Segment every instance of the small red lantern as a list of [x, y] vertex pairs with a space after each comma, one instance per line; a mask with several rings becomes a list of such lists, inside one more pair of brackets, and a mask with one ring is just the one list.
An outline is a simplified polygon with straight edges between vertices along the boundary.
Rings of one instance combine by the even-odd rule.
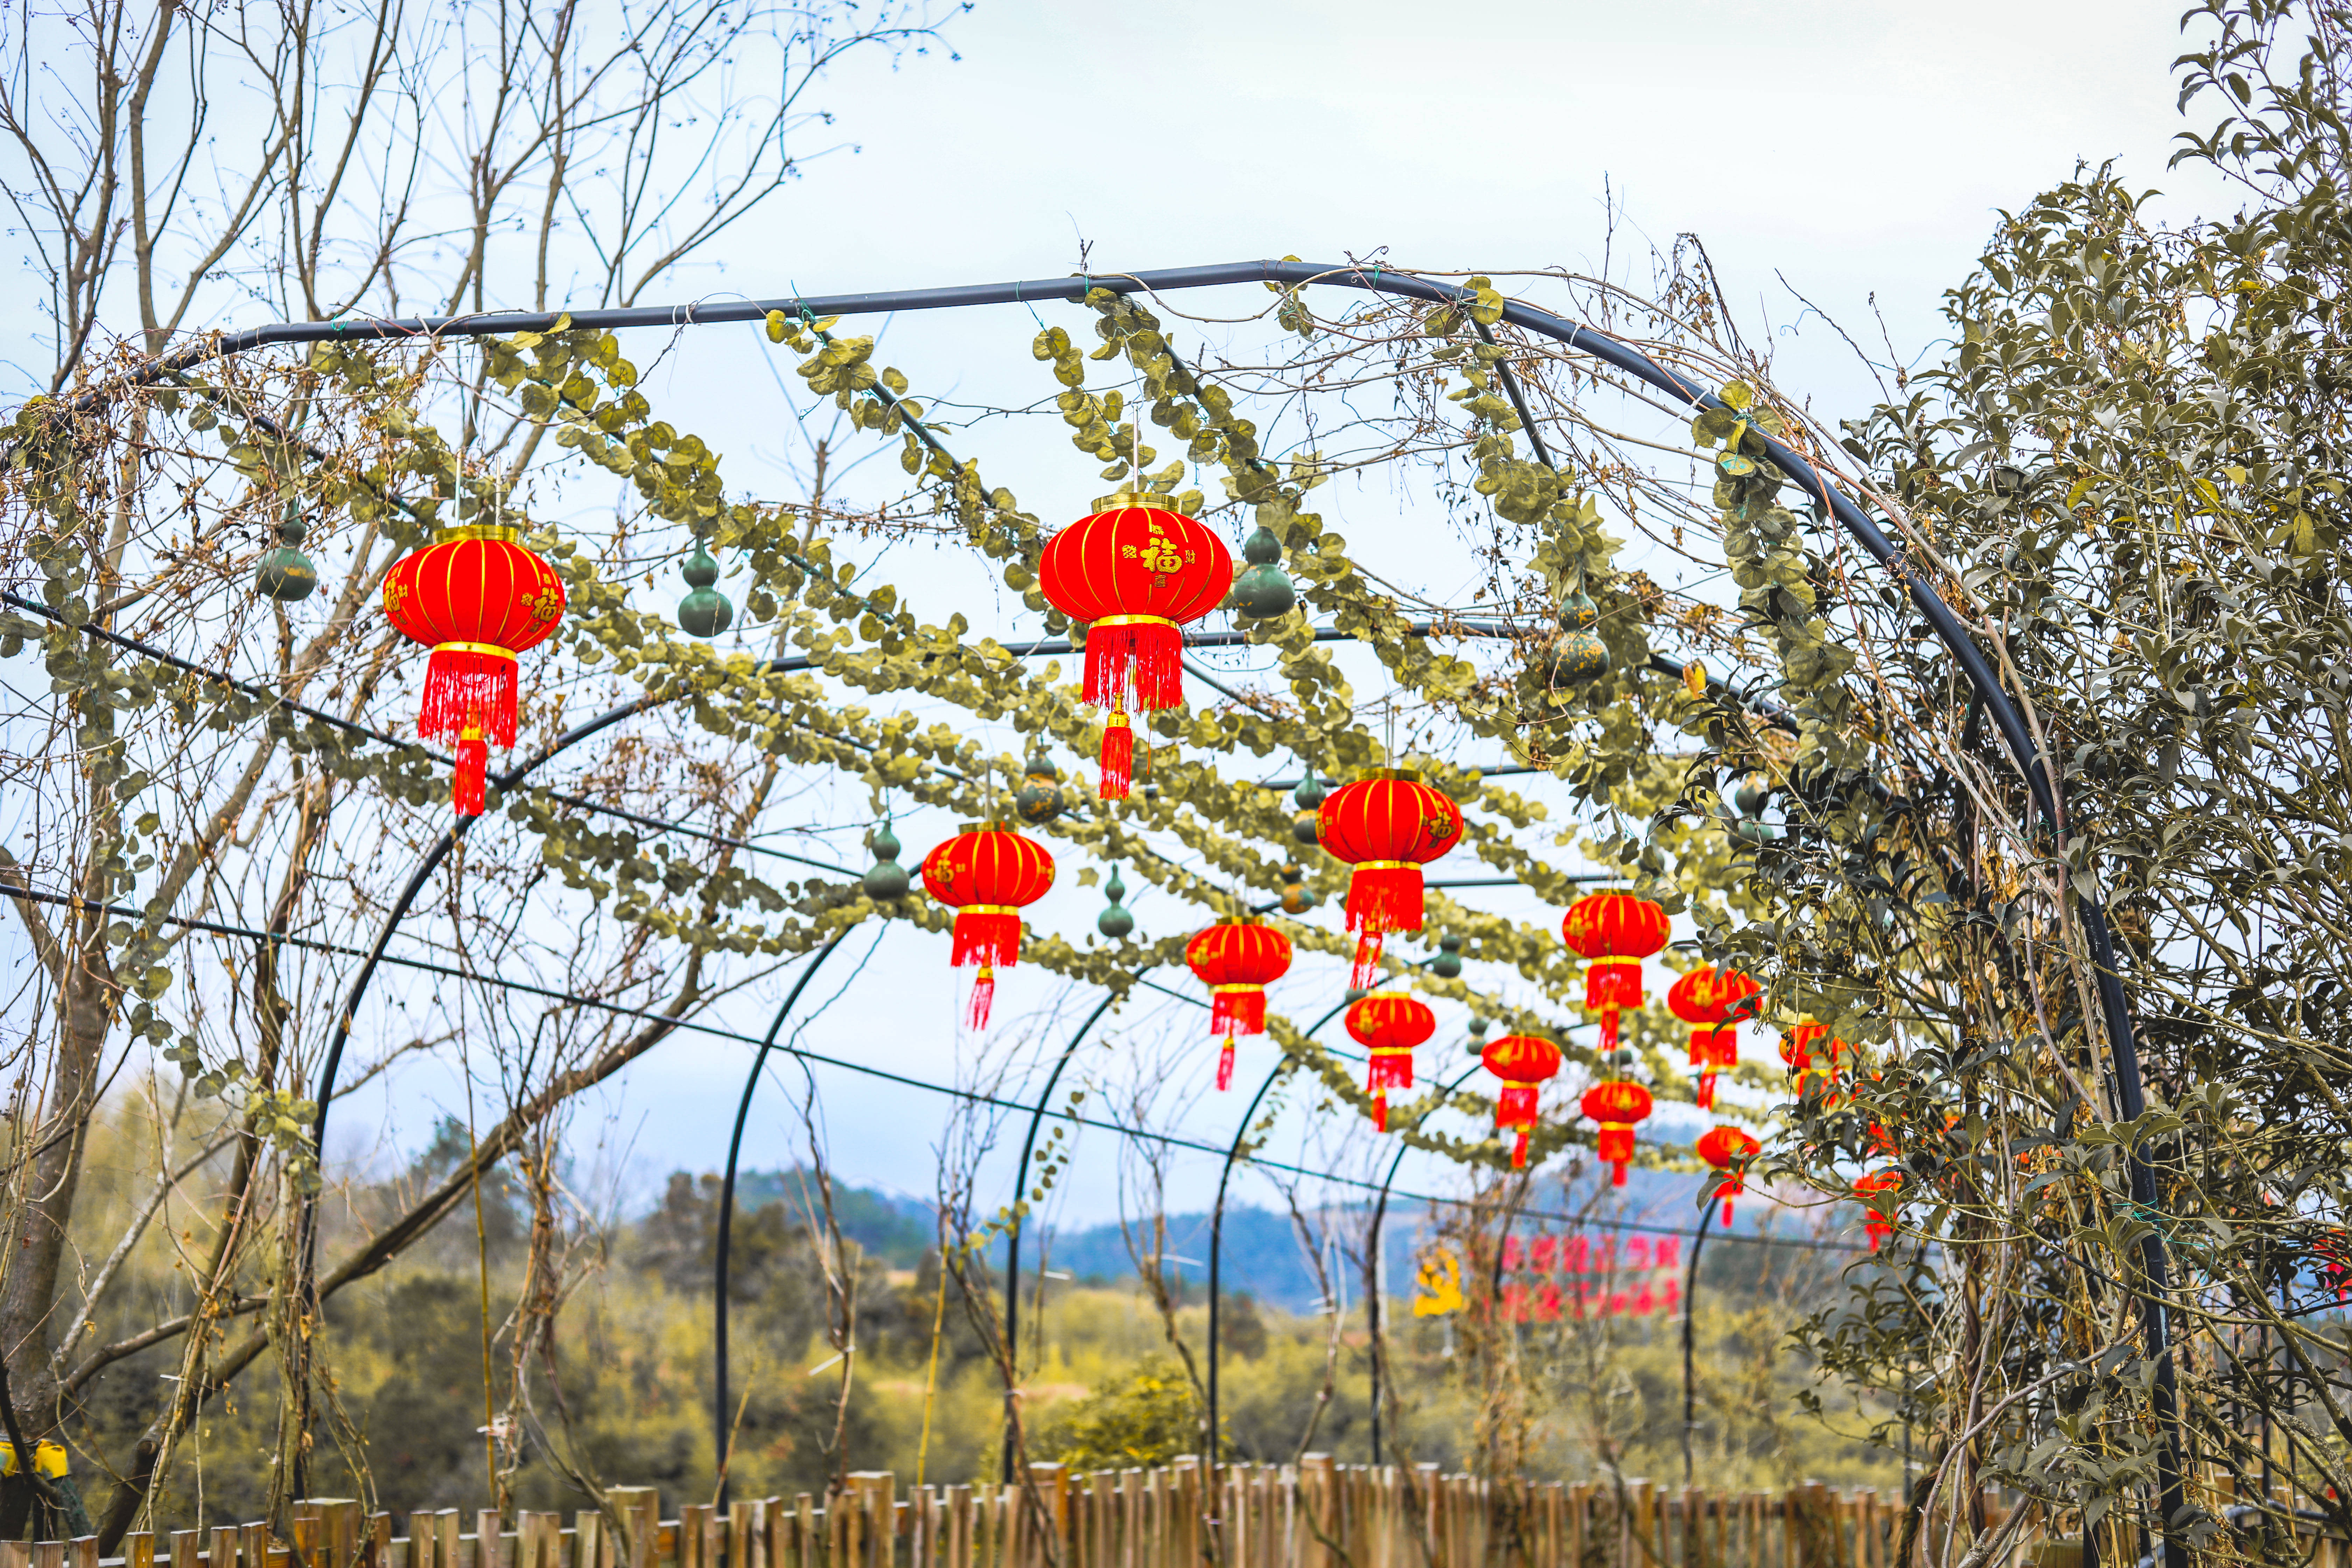
[[1345, 1021], [1349, 1035], [1369, 1050], [1370, 1065], [1366, 1088], [1375, 1097], [1375, 1127], [1383, 1133], [1387, 1129], [1388, 1089], [1411, 1088], [1413, 1082], [1412, 1051], [1433, 1035], [1436, 1022], [1432, 1009], [1418, 998], [1407, 994], [1377, 993], [1362, 996], [1349, 1005]]
[[1652, 1094], [1644, 1086], [1626, 1080], [1605, 1080], [1590, 1088], [1580, 1100], [1581, 1114], [1599, 1124], [1597, 1155], [1612, 1167], [1612, 1185], [1622, 1186], [1626, 1182], [1626, 1168], [1634, 1152], [1634, 1124], [1647, 1118], [1654, 1108]]
[[1064, 615], [1087, 625], [1082, 694], [1087, 701], [1110, 710], [1101, 746], [1099, 799], [1127, 798], [1131, 784], [1133, 736], [1128, 710], [1156, 710], [1181, 706], [1181, 626], [1213, 611], [1231, 590], [1234, 575], [1230, 552], [1213, 530], [1177, 511], [1155, 505], [1127, 504], [1085, 517], [1059, 531], [1045, 547], [1038, 566], [1039, 590]]
[[1871, 1250], [1877, 1251], [1882, 1242], [1894, 1235], [1897, 1206], [1894, 1199], [1879, 1195], [1894, 1194], [1903, 1184], [1904, 1173], [1900, 1169], [1889, 1168], [1856, 1178], [1853, 1186], [1854, 1197], [1865, 1205], [1865, 1226]]
[[444, 531], [435, 543], [397, 562], [383, 579], [383, 605], [394, 626], [411, 640], [432, 647], [417, 722], [420, 738], [456, 740], [455, 810], [464, 817], [482, 814], [488, 743], [511, 748], [516, 739], [520, 654], [553, 635], [567, 600], [561, 581], [543, 558], [519, 543], [514, 527], [469, 525]]
[[1423, 929], [1424, 896], [1422, 866], [1445, 855], [1463, 837], [1463, 816], [1455, 802], [1407, 770], [1382, 769], [1329, 793], [1317, 813], [1318, 842], [1335, 858], [1352, 866], [1346, 911], [1346, 930], [1360, 936], [1350, 976], [1351, 988], [1367, 989], [1375, 982], [1385, 933]]
[[1021, 909], [1043, 897], [1052, 887], [1056, 870], [1052, 857], [1043, 847], [1013, 831], [992, 825], [964, 827], [956, 837], [939, 845], [925, 858], [920, 868], [926, 891], [936, 900], [958, 909], [952, 930], [951, 967], [980, 966], [967, 1016], [971, 1027], [983, 1028], [989, 1021], [996, 966], [1012, 967], [1017, 963], [1022, 930]]
[[1761, 1149], [1760, 1142], [1743, 1130], [1731, 1125], [1718, 1125], [1697, 1140], [1694, 1150], [1712, 1169], [1728, 1173], [1719, 1191], [1723, 1201], [1722, 1223], [1727, 1227], [1733, 1221], [1733, 1197], [1744, 1192], [1744, 1176], [1738, 1167]]
[[1752, 1016], [1762, 988], [1744, 972], [1702, 965], [1679, 978], [1669, 989], [1666, 1000], [1671, 1014], [1692, 1026], [1689, 1064], [1703, 1067], [1695, 1100], [1699, 1110], [1713, 1109], [1717, 1071], [1738, 1067], [1737, 1021]]
[[1562, 1066], [1563, 1053], [1555, 1043], [1538, 1037], [1509, 1034], [1487, 1044], [1481, 1053], [1484, 1067], [1506, 1082], [1496, 1100], [1496, 1130], [1518, 1130], [1513, 1152], [1513, 1168], [1525, 1168], [1529, 1131], [1538, 1121], [1538, 1085], [1553, 1078]]
[[1618, 1046], [1620, 1009], [1640, 1007], [1643, 1001], [1642, 962], [1663, 950], [1668, 936], [1668, 920], [1663, 909], [1654, 902], [1621, 892], [1605, 892], [1580, 899], [1564, 916], [1561, 933], [1568, 946], [1588, 961], [1586, 1007], [1601, 1015], [1603, 1052], [1614, 1050]]
[[1266, 1011], [1265, 986], [1286, 974], [1293, 960], [1292, 942], [1283, 932], [1256, 923], [1234, 922], [1215, 925], [1197, 934], [1187, 945], [1185, 959], [1192, 973], [1212, 989], [1212, 1036], [1223, 1036], [1215, 1080], [1218, 1090], [1229, 1089], [1234, 1065], [1234, 1037], [1240, 1034], [1257, 1035], [1265, 1033]]
[[[1780, 1056], [1794, 1079], [1796, 1093], [1801, 1099], [1813, 1080], [1834, 1086], [1844, 1057], [1853, 1049], [1848, 1042], [1830, 1037], [1829, 1027], [1808, 1017], [1785, 1030], [1779, 1048]], [[1814, 1048], [1827, 1037], [1827, 1043], [1817, 1060]]]

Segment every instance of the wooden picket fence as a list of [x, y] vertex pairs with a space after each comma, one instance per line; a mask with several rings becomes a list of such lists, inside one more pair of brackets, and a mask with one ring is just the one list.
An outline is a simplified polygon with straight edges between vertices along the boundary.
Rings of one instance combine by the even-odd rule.
[[[1211, 1483], [1198, 1459], [1181, 1458], [1167, 1468], [1074, 1474], [1056, 1465], [1033, 1465], [1027, 1485], [922, 1486], [902, 1494], [890, 1472], [857, 1472], [831, 1505], [809, 1493], [737, 1501], [725, 1510], [688, 1503], [663, 1521], [655, 1488], [608, 1488], [605, 1509], [574, 1514], [480, 1511], [468, 1532], [457, 1510], [409, 1513], [404, 1536], [393, 1513], [366, 1514], [355, 1500], [310, 1500], [294, 1505], [288, 1541], [260, 1523], [126, 1536], [121, 1557], [100, 1558], [95, 1536], [54, 1542], [0, 1542], [0, 1568], [1895, 1568], [1902, 1515], [1895, 1499], [1808, 1484], [1781, 1494], [1714, 1492], [1650, 1484], [1568, 1484], [1441, 1474], [1437, 1467], [1346, 1466], [1310, 1453], [1297, 1466], [1226, 1464]], [[2000, 1568], [2074, 1568], [2072, 1548], [2025, 1528]], [[2340, 1542], [2316, 1553], [2317, 1568], [2347, 1568]], [[1996, 1528], [2006, 1516], [2000, 1499], [1987, 1492], [1986, 1521]]]

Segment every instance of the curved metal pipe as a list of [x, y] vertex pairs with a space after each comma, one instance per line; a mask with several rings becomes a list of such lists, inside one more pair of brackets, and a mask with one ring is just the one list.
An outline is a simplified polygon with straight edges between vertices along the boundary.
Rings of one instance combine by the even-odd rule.
[[1018, 1163], [1012, 1222], [1008, 1231], [1005, 1316], [1008, 1364], [1016, 1375], [1006, 1392], [1007, 1412], [1003, 1446], [1002, 1480], [1008, 1485], [1013, 1481], [1016, 1455], [1015, 1431], [1011, 1408], [1017, 1384], [1019, 1285], [1022, 1209], [1034, 1143], [1058, 1079], [1093, 1026], [1126, 994], [1114, 991], [1104, 998], [1076, 1031], [1055, 1064], [1038, 1098]]
[[844, 927], [817, 952], [785, 996], [755, 1054], [741, 1093], [728, 1151], [716, 1224], [714, 1286], [714, 1463], [718, 1469], [717, 1507], [727, 1507], [730, 1460], [729, 1437], [730, 1326], [730, 1279], [731, 1228], [740, 1152], [753, 1097], [766, 1058], [784, 1023], [812, 979], [855, 927]]
[[[1254, 1095], [1224, 1161], [1213, 1208], [1208, 1267], [1208, 1325], [1206, 1356], [1206, 1377], [1208, 1438], [1208, 1507], [1213, 1520], [1219, 1509], [1215, 1481], [1219, 1462], [1219, 1393], [1222, 1226], [1230, 1179], [1258, 1108], [1276, 1082], [1297, 1064], [1286, 1053]], [[1304, 1033], [1310, 1037], [1350, 1004], [1343, 998]]]
[[1682, 1359], [1684, 1405], [1682, 1441], [1685, 1489], [1693, 1484], [1692, 1431], [1695, 1424], [1694, 1326], [1700, 1255], [1715, 1210], [1715, 1200], [1703, 1205], [1701, 1215], [1696, 1231], [1685, 1279], [1682, 1335]]
[[[1401, 1145], [1378, 1192], [1366, 1247], [1366, 1296], [1368, 1317], [1370, 1405], [1370, 1464], [1381, 1464], [1382, 1436], [1381, 1411], [1384, 1356], [1381, 1316], [1384, 1288], [1380, 1256], [1385, 1216], [1392, 1184], [1412, 1145]], [[1467, 1068], [1442, 1089], [1441, 1094], [1450, 1097], [1483, 1063]]]

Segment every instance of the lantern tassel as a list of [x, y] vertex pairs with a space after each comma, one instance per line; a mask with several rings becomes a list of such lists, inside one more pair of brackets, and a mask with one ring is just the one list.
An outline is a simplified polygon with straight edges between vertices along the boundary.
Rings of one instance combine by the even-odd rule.
[[1083, 695], [1086, 701], [1102, 707], [1156, 710], [1181, 706], [1181, 635], [1175, 624], [1158, 621], [1144, 621], [1089, 626], [1085, 646]]
[[1511, 1083], [1505, 1086], [1498, 1094], [1497, 1130], [1531, 1126], [1537, 1121], [1538, 1090], [1534, 1084]]
[[1107, 721], [1099, 753], [1100, 773], [1098, 798], [1104, 800], [1126, 799], [1130, 796], [1133, 767], [1133, 731], [1127, 714], [1124, 710], [1113, 712]]
[[1602, 1051], [1606, 1053], [1612, 1052], [1619, 1048], [1619, 1011], [1612, 1006], [1602, 1011], [1601, 1020]]
[[1212, 1034], [1223, 1033], [1228, 1038], [1236, 1034], [1262, 1035], [1265, 1029], [1266, 998], [1263, 988], [1254, 988], [1247, 990], [1216, 990], [1212, 997]]
[[457, 745], [453, 788], [453, 803], [456, 813], [462, 817], [478, 817], [484, 812], [488, 744], [478, 728], [469, 728]]
[[1731, 1226], [1733, 1220], [1733, 1202], [1727, 1195], [1723, 1202], [1722, 1224], [1727, 1229]]
[[1346, 929], [1350, 931], [1376, 934], [1423, 929], [1423, 878], [1419, 864], [1402, 865], [1358, 866], [1351, 874], [1346, 908]]
[[978, 963], [985, 971], [991, 965], [1013, 966], [1017, 962], [1021, 934], [1021, 920], [1017, 912], [1001, 913], [967, 910], [958, 912], [952, 927], [951, 967], [960, 968]]
[[967, 1023], [974, 1030], [985, 1029], [989, 1021], [995, 988], [994, 972], [992, 966], [983, 963], [980, 970], [971, 994], [967, 1016]]
[[1529, 1133], [1523, 1129], [1517, 1133], [1513, 1152], [1512, 1161], [1514, 1169], [1522, 1169], [1526, 1167], [1528, 1152], [1529, 1144]]
[[519, 663], [512, 654], [480, 652], [468, 647], [436, 647], [430, 656], [420, 706], [418, 733], [422, 738], [461, 737], [468, 726], [478, 726], [488, 740], [505, 748], [515, 743], [518, 706]]
[[1716, 1086], [1717, 1075], [1713, 1069], [1700, 1073], [1695, 1099], [1696, 1108], [1702, 1110], [1711, 1110], [1714, 1105]]
[[1349, 987], [1357, 991], [1366, 991], [1371, 988], [1379, 977], [1379, 966], [1383, 949], [1383, 936], [1378, 932], [1368, 932], [1359, 938], [1350, 969]]
[[1384, 1089], [1375, 1093], [1373, 1119], [1376, 1131], [1385, 1133], [1388, 1130], [1388, 1098]]
[[1223, 1040], [1220, 1053], [1215, 1078], [1215, 1089], [1220, 1091], [1230, 1090], [1235, 1065], [1235, 1042], [1234, 1037], [1228, 1034]]

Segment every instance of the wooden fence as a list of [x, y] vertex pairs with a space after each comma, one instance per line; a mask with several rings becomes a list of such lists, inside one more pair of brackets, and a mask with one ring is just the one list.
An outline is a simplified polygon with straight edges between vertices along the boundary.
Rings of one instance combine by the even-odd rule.
[[[1809, 1484], [1780, 1494], [1713, 1492], [1631, 1481], [1622, 1486], [1491, 1479], [1417, 1468], [1341, 1466], [1311, 1453], [1298, 1466], [1227, 1465], [1217, 1473], [1213, 1500], [1197, 1458], [1158, 1468], [1074, 1474], [1055, 1464], [1031, 1467], [1034, 1506], [1023, 1486], [923, 1486], [902, 1494], [890, 1472], [858, 1472], [830, 1508], [811, 1494], [737, 1501], [725, 1510], [688, 1503], [664, 1521], [654, 1488], [609, 1488], [606, 1510], [581, 1510], [568, 1526], [559, 1512], [477, 1513], [470, 1532], [457, 1510], [395, 1516], [338, 1499], [297, 1502], [286, 1541], [260, 1523], [125, 1537], [121, 1557], [99, 1558], [96, 1536], [56, 1542], [0, 1542], [0, 1568], [1895, 1568], [1902, 1515], [1895, 1499]], [[2066, 1543], [2042, 1542], [2029, 1521], [2004, 1558], [2010, 1568], [2075, 1568]], [[2347, 1568], [2340, 1542], [2326, 1542], [2316, 1568]], [[1987, 1492], [1986, 1522], [1995, 1528], [2006, 1518], [2000, 1500]]]

